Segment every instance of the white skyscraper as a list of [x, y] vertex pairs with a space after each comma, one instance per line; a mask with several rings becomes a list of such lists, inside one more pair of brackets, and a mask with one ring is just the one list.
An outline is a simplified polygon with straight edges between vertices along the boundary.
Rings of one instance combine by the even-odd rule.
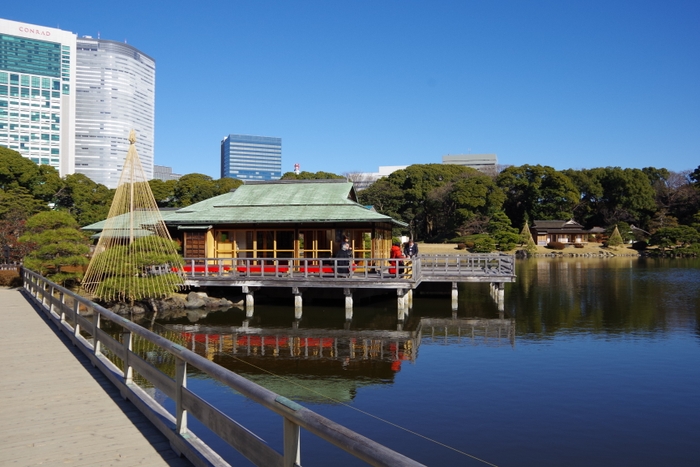
[[57, 168], [61, 176], [74, 173], [83, 173], [94, 181], [112, 188], [117, 186], [129, 144], [129, 132], [134, 129], [137, 135], [137, 148], [146, 176], [152, 179], [154, 160], [155, 73], [155, 61], [128, 44], [101, 39], [79, 38], [71, 32], [13, 21], [0, 19], [0, 145], [14, 150], [38, 164], [46, 164]]
[[75, 172], [84, 174], [96, 182], [113, 189], [117, 186], [129, 144], [128, 137], [131, 129], [135, 129], [137, 137], [136, 146], [146, 177], [153, 178], [154, 154], [155, 80], [155, 60], [126, 43], [84, 37], [77, 40]]
[[75, 110], [76, 35], [67, 31], [0, 19], [0, 145], [14, 150], [38, 164], [50, 165], [57, 168], [61, 176], [74, 173]]

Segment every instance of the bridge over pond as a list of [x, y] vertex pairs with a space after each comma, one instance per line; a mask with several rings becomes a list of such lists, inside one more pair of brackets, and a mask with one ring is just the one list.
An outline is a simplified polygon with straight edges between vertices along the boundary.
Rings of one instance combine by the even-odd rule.
[[[190, 465], [178, 456], [174, 456], [168, 447], [197, 466], [229, 466], [228, 462], [199, 438], [187, 423], [190, 414], [209, 430], [256, 465], [278, 467], [301, 466], [301, 428], [371, 465], [420, 467], [421, 464], [371, 440], [242, 377], [182, 346], [150, 331], [28, 270], [23, 270], [25, 304], [1, 296], [12, 316], [29, 313], [35, 323], [24, 323], [19, 319], [9, 319], [11, 339], [3, 339], [2, 368], [13, 370], [10, 378], [4, 376], [0, 391], [5, 402], [3, 412], [4, 431], [3, 460], [12, 459], [21, 464], [80, 462], [84, 465], [103, 465], [126, 460], [127, 465]], [[283, 434], [280, 446], [271, 445], [216, 408], [216, 401], [205, 400], [187, 388], [188, 372], [200, 372], [280, 416]], [[99, 386], [112, 386], [121, 397], [141, 412], [152, 425], [129, 427], [124, 414], [109, 415], [115, 411], [93, 403], [93, 399], [103, 399]], [[46, 335], [46, 322], [52, 322], [73, 346], [76, 353], [100, 373], [98, 386], [88, 372], [69, 370], [73, 364], [62, 357], [61, 345], [56, 336]], [[174, 405], [174, 414], [137, 383], [136, 379], [148, 381], [148, 387], [165, 395]], [[156, 367], [148, 359], [153, 354], [167, 355], [174, 363], [167, 368]], [[157, 440], [147, 433], [154, 427], [161, 435]], [[27, 348], [27, 335], [40, 339]], [[24, 299], [18, 292], [13, 292], [20, 302]], [[114, 408], [114, 403], [108, 400], [106, 405]], [[88, 390], [91, 384], [98, 392]]]

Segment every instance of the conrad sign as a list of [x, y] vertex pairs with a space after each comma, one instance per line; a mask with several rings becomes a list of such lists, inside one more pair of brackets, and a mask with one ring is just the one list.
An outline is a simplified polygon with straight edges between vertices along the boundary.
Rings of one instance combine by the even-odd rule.
[[48, 30], [42, 29], [36, 27], [28, 26], [20, 26], [19, 31], [23, 33], [46, 37], [50, 37], [52, 33]]

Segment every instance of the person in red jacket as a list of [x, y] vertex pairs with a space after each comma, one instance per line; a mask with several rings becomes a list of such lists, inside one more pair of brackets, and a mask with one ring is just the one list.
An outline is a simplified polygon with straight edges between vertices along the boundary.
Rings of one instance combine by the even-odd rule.
[[390, 270], [394, 275], [397, 271], [399, 275], [403, 273], [403, 262], [401, 259], [405, 257], [400, 246], [399, 242], [394, 242], [391, 248], [390, 253], [390, 258], [397, 260], [391, 262], [392, 267]]

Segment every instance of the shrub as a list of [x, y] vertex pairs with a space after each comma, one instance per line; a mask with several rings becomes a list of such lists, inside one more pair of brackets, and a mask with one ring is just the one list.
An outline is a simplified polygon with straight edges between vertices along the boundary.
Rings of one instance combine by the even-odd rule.
[[647, 249], [648, 247], [648, 245], [646, 241], [637, 241], [632, 244], [632, 249], [639, 251], [643, 251]]
[[460, 243], [457, 245], [457, 249], [459, 250], [463, 250], [467, 248], [465, 243]]
[[574, 243], [574, 247], [577, 248], [582, 248], [580, 249], [584, 248], [584, 245], [580, 243]]
[[496, 244], [494, 239], [485, 235], [484, 237], [477, 239], [474, 243], [473, 251], [476, 253], [490, 253], [496, 249]]
[[564, 250], [565, 246], [566, 246], [564, 243], [560, 242], [550, 242], [547, 244], [547, 248], [558, 250]]
[[22, 286], [22, 282], [18, 270], [0, 270], [0, 287], [18, 287]]

